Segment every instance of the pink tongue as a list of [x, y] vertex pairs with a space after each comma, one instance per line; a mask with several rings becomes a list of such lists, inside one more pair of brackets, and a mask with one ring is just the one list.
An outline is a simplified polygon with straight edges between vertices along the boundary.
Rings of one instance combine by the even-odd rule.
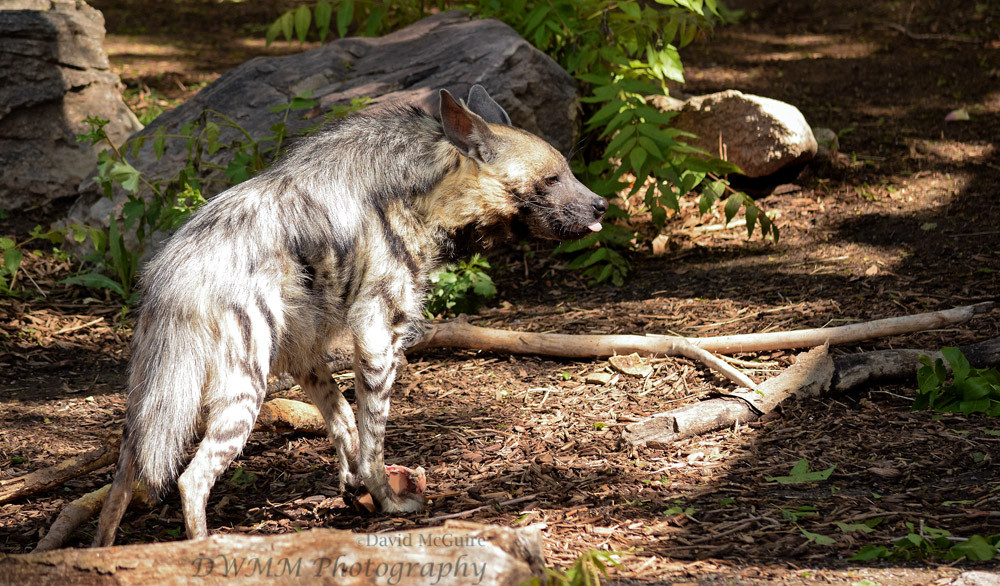
[[602, 226], [600, 222], [595, 222], [595, 223], [588, 226], [587, 226], [591, 231], [596, 232], [600, 231], [602, 228]]

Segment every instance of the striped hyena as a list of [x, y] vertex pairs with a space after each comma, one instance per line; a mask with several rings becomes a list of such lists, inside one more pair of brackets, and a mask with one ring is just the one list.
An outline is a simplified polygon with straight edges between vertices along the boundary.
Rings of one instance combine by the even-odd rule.
[[[213, 198], [183, 225], [146, 267], [142, 278], [144, 290], [133, 338], [123, 442], [114, 480], [101, 514], [94, 545], [109, 546], [131, 496], [133, 482], [142, 478], [153, 494], [161, 494], [176, 477], [189, 539], [207, 536], [205, 509], [211, 486], [245, 445], [263, 401], [269, 373], [289, 372], [323, 414], [337, 452], [343, 490], [367, 490], [382, 512], [420, 511], [424, 498], [417, 492], [397, 494], [388, 486], [382, 445], [390, 395], [401, 351], [415, 338], [429, 271], [454, 256], [502, 241], [519, 222], [540, 238], [573, 239], [599, 229], [607, 203], [575, 179], [564, 157], [540, 138], [511, 126], [507, 113], [479, 86], [474, 86], [465, 105], [441, 89], [440, 121], [415, 108], [392, 107], [352, 115], [301, 141], [269, 170]], [[345, 330], [353, 337], [357, 419], [324, 363], [331, 340]], [[177, 478], [186, 450], [201, 428], [204, 432], [196, 452]]]

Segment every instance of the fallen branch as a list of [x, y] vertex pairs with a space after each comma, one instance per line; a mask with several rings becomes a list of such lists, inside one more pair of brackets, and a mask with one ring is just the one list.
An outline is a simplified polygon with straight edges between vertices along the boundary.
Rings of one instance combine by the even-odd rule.
[[69, 480], [114, 463], [117, 459], [120, 447], [121, 433], [115, 433], [108, 436], [101, 447], [69, 459], [53, 466], [34, 471], [24, 476], [0, 481], [0, 504], [19, 498], [47, 490], [56, 487]]
[[[755, 420], [774, 409], [783, 401], [792, 397], [816, 396], [821, 393], [844, 393], [868, 384], [879, 382], [912, 383], [919, 367], [918, 356], [924, 354], [936, 358], [941, 357], [940, 352], [917, 350], [891, 350], [860, 353], [829, 360], [824, 346], [798, 356], [796, 363], [781, 374], [766, 381], [759, 386], [759, 392], [737, 392], [657, 414], [626, 426], [623, 432], [624, 439], [632, 445], [663, 449], [676, 440]], [[985, 368], [1000, 365], [1000, 337], [959, 348], [974, 367]]]
[[623, 431], [623, 438], [635, 447], [647, 446], [656, 449], [663, 449], [676, 440], [755, 420], [791, 396], [814, 396], [829, 388], [834, 368], [825, 345], [797, 356], [797, 362], [780, 374], [762, 383], [756, 391], [738, 392], [715, 398], [654, 415], [640, 421], [627, 425]]
[[668, 356], [681, 355], [686, 343], [709, 352], [726, 354], [801, 348], [854, 343], [872, 339], [939, 328], [967, 320], [992, 308], [993, 302], [982, 303], [945, 310], [827, 328], [700, 338], [652, 335], [578, 335], [520, 332], [473, 326], [464, 317], [448, 322], [427, 325], [423, 338], [407, 352], [442, 347], [457, 347], [511, 354], [534, 354], [570, 358], [601, 358], [634, 352], [644, 356]]
[[[99, 489], [86, 494], [72, 502], [62, 510], [46, 534], [33, 549], [32, 553], [54, 550], [60, 548], [79, 526], [88, 520], [101, 509], [111, 485], [107, 484]], [[155, 505], [155, 501], [144, 483], [136, 483], [133, 487], [133, 501], [137, 501], [149, 506]]]
[[477, 526], [474, 530], [463, 524], [393, 533], [361, 534], [338, 530], [316, 529], [299, 533], [262, 536], [238, 535], [216, 535], [204, 539], [92, 549], [72, 549], [16, 555], [0, 554], [0, 582], [7, 584], [67, 583], [78, 584], [142, 584], [203, 582], [214, 583], [228, 578], [254, 583], [277, 578], [278, 583], [321, 580], [350, 585], [381, 583], [408, 585], [518, 584], [543, 573], [544, 563], [541, 535], [537, 528], [514, 529], [505, 527]]

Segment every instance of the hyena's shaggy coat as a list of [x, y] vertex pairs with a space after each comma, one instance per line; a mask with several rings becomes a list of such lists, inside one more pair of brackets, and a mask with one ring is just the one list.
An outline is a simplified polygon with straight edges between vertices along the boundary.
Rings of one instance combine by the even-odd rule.
[[[101, 514], [95, 545], [110, 545], [137, 478], [158, 495], [171, 484], [200, 425], [205, 435], [178, 481], [188, 538], [207, 536], [205, 509], [211, 486], [245, 445], [264, 398], [268, 373], [289, 371], [323, 414], [338, 454], [341, 484], [348, 490], [367, 489], [382, 512], [418, 511], [424, 502], [419, 494], [396, 494], [389, 488], [383, 462], [383, 437], [397, 361], [420, 317], [427, 273], [464, 244], [488, 245], [508, 235], [512, 221], [524, 221], [538, 237], [575, 238], [596, 229], [607, 204], [575, 180], [564, 158], [541, 139], [510, 126], [508, 116], [478, 85], [464, 107], [442, 90], [441, 122], [416, 109], [394, 108], [351, 116], [302, 141], [292, 152], [264, 173], [213, 198], [175, 234], [144, 270], [144, 293], [134, 335], [124, 438], [114, 482]], [[346, 329], [354, 338], [357, 420], [324, 363], [331, 339]]]

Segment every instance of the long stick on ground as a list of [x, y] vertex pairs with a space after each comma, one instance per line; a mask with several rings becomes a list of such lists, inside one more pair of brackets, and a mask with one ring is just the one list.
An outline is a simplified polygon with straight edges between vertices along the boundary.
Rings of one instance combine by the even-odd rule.
[[832, 345], [853, 343], [871, 339], [940, 328], [967, 320], [992, 308], [992, 301], [945, 310], [829, 328], [818, 328], [793, 331], [700, 338], [650, 335], [579, 335], [520, 332], [473, 326], [462, 317], [453, 321], [427, 326], [424, 337], [407, 352], [440, 347], [458, 347], [512, 354], [533, 354], [571, 358], [589, 358], [636, 353], [646, 356], [664, 356], [683, 355], [682, 350], [689, 344], [706, 351], [725, 354], [784, 349], [817, 347], [828, 343]]
[[109, 465], [117, 460], [120, 447], [121, 437], [120, 433], [108, 435], [102, 446], [53, 466], [35, 471], [20, 477], [0, 481], [0, 504], [25, 496], [53, 488], [60, 485], [68, 480]]

